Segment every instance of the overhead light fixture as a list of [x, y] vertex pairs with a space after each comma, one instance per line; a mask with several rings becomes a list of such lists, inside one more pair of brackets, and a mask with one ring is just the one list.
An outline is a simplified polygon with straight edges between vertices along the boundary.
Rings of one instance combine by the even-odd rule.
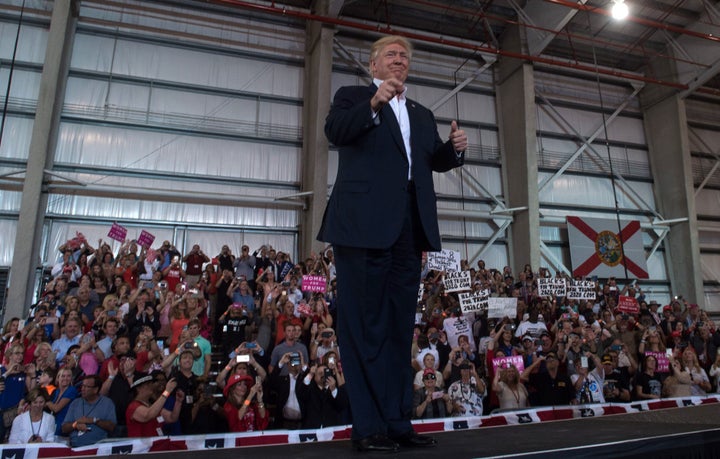
[[626, 18], [629, 14], [629, 10], [628, 6], [624, 2], [624, 0], [613, 0], [613, 5], [611, 11], [612, 17], [617, 20], [622, 20]]

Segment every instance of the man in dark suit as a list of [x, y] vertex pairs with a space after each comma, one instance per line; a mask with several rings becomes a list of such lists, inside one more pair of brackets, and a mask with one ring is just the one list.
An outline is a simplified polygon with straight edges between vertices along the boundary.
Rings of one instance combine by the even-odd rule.
[[307, 430], [339, 425], [341, 424], [341, 415], [348, 405], [348, 400], [344, 385], [338, 385], [334, 372], [325, 365], [317, 366], [313, 365], [300, 381], [296, 385], [296, 393], [302, 407], [303, 417], [302, 428]]
[[444, 172], [463, 164], [468, 138], [453, 120], [449, 140], [444, 142], [440, 139], [433, 113], [407, 97], [405, 87], [412, 50], [411, 44], [402, 37], [393, 36], [380, 39], [371, 47], [370, 66], [375, 82], [369, 86], [342, 87], [336, 94], [324, 128], [328, 139], [339, 148], [338, 174], [317, 239], [333, 243], [337, 269], [339, 338], [353, 420], [352, 444], [360, 451], [395, 451], [400, 446], [434, 446], [434, 438], [415, 434], [411, 422], [413, 373], [409, 358], [420, 277], [422, 250], [441, 250], [432, 172]]

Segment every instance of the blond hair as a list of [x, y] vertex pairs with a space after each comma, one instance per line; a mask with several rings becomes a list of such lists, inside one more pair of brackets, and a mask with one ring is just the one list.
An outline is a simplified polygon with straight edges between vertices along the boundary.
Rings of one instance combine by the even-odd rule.
[[370, 52], [370, 62], [376, 60], [380, 52], [387, 46], [393, 44], [398, 44], [406, 49], [408, 53], [408, 58], [409, 60], [412, 56], [413, 47], [410, 41], [404, 37], [400, 36], [386, 36], [375, 41], [371, 47]]

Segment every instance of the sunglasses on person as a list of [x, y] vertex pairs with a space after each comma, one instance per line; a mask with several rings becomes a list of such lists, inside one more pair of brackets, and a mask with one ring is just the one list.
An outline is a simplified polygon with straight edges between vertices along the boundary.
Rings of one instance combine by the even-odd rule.
[[433, 374], [430, 374], [423, 376], [423, 380], [436, 380], [436, 376]]

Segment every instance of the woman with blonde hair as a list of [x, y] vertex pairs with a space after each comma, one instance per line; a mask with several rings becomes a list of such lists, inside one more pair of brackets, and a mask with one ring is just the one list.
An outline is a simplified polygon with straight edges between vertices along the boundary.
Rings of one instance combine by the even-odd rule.
[[11, 346], [14, 344], [22, 341], [21, 338], [22, 336], [21, 331], [19, 328], [19, 323], [20, 319], [16, 317], [12, 317], [11, 319], [6, 322], [3, 328], [2, 337], [0, 338], [2, 341], [1, 346], [2, 344], [1, 352], [3, 357], [3, 361], [7, 361], [5, 355]]
[[492, 389], [497, 395], [499, 403], [500, 410], [524, 408], [528, 406], [528, 392], [521, 380], [520, 372], [513, 364], [509, 364], [502, 368], [498, 367], [495, 373], [492, 385]]
[[708, 376], [704, 369], [700, 365], [696, 353], [692, 347], [688, 346], [683, 351], [680, 360], [670, 357], [670, 367], [672, 371], [672, 375], [665, 380], [675, 377], [669, 385], [668, 389], [671, 393], [666, 394], [672, 397], [683, 396], [703, 396], [712, 389]]
[[33, 361], [38, 372], [41, 372], [47, 369], [54, 369], [56, 366], [55, 354], [52, 350], [51, 345], [47, 342], [38, 342], [35, 348], [33, 354], [34, 358]]
[[108, 294], [103, 298], [102, 306], [103, 310], [108, 317], [113, 316], [117, 316], [118, 312], [118, 307], [119, 299], [117, 295], [113, 294]]
[[69, 404], [78, 397], [78, 391], [73, 385], [73, 374], [70, 368], [64, 367], [59, 370], [55, 379], [56, 388], [53, 394], [51, 401], [47, 402], [46, 407], [55, 417], [57, 425], [55, 435], [62, 436], [61, 427], [69, 408]]
[[66, 295], [63, 302], [64, 304], [64, 310], [62, 311], [63, 315], [69, 311], [74, 310], [78, 311], [80, 310], [79, 301], [77, 297], [78, 296], [70, 295]]
[[[36, 374], [34, 364], [23, 365], [24, 351], [24, 346], [18, 342], [14, 342], [6, 353], [7, 365], [0, 367], [4, 384], [0, 399], [0, 410], [2, 413], [2, 419], [0, 419], [0, 441], [4, 440], [7, 429], [11, 427], [12, 420], [16, 417], [18, 411], [19, 405], [27, 391], [33, 388], [36, 383]], [[26, 437], [23, 441], [27, 441]]]

